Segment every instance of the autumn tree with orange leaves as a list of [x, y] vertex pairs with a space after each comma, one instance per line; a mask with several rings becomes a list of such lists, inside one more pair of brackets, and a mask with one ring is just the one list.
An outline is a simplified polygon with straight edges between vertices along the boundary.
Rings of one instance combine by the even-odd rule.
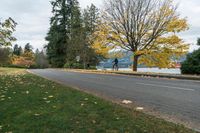
[[24, 51], [21, 55], [17, 56], [18, 55], [13, 55], [12, 59], [10, 60], [12, 60], [12, 64], [17, 66], [30, 68], [31, 66], [36, 64], [35, 61], [35, 56], [33, 51], [33, 47], [28, 43], [27, 43], [24, 48]]
[[188, 29], [188, 25], [186, 19], [180, 17], [176, 10], [177, 6], [174, 5], [172, 0], [164, 0], [160, 1], [156, 0], [108, 0], [105, 5], [106, 7], [103, 13], [103, 17], [102, 22], [99, 26], [99, 30], [96, 32], [97, 36], [94, 42], [93, 46], [96, 47], [100, 44], [104, 49], [107, 47], [119, 48], [124, 49], [133, 53], [133, 71], [137, 71], [138, 62], [144, 64], [148, 66], [157, 66], [161, 68], [165, 68], [170, 67], [171, 59], [173, 55], [177, 57], [181, 56], [187, 52], [189, 47], [177, 34]]

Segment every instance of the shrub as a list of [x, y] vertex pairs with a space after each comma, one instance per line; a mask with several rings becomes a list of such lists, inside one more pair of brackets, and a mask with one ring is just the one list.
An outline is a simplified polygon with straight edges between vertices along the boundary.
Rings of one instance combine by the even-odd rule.
[[77, 69], [83, 69], [85, 67], [80, 63], [66, 63], [64, 66], [64, 68], [68, 68]]
[[187, 55], [187, 58], [182, 64], [181, 70], [182, 74], [200, 74], [200, 49], [197, 50], [192, 53]]
[[85, 67], [80, 63], [73, 63], [73, 66], [71, 66], [75, 69], [83, 69]]
[[97, 70], [96, 66], [91, 66], [88, 68], [86, 69], [93, 70]]
[[72, 64], [70, 63], [66, 63], [64, 66], [64, 68], [71, 68], [72, 66]]

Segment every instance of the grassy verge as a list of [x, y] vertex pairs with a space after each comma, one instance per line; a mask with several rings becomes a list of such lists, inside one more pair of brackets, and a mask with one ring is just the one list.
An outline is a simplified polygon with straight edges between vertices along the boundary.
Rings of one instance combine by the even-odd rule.
[[150, 133], [191, 133], [194, 132], [181, 126], [173, 124], [136, 111], [124, 108], [120, 106], [104, 100], [58, 84], [25, 72], [19, 69], [15, 69], [9, 70], [0, 68], [0, 132], [5, 133], [5, 132], [14, 133], [66, 133], [70, 132], [77, 133], [105, 133], [103, 132], [112, 133]]

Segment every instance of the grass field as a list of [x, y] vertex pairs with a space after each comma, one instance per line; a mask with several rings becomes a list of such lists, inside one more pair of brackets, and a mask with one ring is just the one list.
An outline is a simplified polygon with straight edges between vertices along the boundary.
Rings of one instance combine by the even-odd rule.
[[0, 133], [190, 133], [194, 132], [181, 126], [173, 124], [160, 119], [129, 109], [124, 108], [120, 106], [88, 94], [69, 88], [47, 80], [28, 73], [21, 69], [12, 69], [0, 68]]

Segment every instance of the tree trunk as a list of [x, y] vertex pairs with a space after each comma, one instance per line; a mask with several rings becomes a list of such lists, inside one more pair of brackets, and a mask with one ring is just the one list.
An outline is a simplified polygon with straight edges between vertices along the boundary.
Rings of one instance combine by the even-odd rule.
[[133, 66], [132, 70], [135, 72], [137, 72], [138, 62], [138, 56], [135, 55], [134, 58], [133, 62]]

